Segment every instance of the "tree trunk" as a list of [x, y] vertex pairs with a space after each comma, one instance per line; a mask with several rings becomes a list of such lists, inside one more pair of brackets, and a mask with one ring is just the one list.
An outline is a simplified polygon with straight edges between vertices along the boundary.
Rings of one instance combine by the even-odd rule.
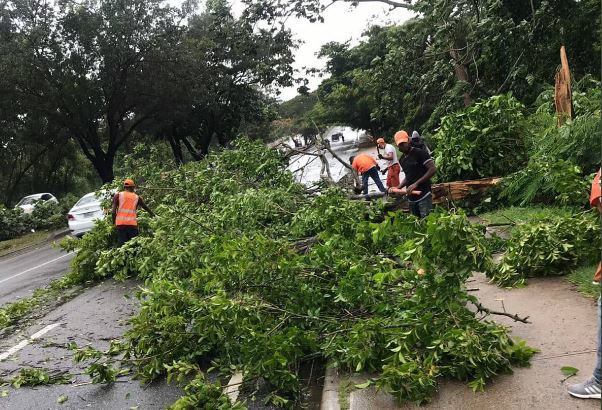
[[165, 137], [170, 146], [175, 159], [176, 163], [180, 165], [184, 163], [182, 149], [180, 141], [175, 139], [173, 135], [174, 134], [169, 134]]
[[101, 157], [95, 156], [91, 159], [90, 159], [92, 163], [103, 183], [111, 183], [114, 179], [113, 162], [114, 164], [114, 155], [105, 154]]
[[[465, 83], [470, 84], [470, 78], [467, 66], [460, 62], [460, 57], [456, 50], [451, 50], [450, 55], [453, 61], [454, 68], [456, 79]], [[469, 91], [465, 91], [463, 95], [464, 95], [464, 106], [466, 107], [470, 106], [473, 102], [472, 96], [471, 96]]]
[[205, 158], [209, 153], [209, 148], [211, 141], [212, 137], [212, 133], [204, 132], [204, 133], [200, 135], [200, 139], [198, 141], [199, 145], [198, 146], [199, 149], [198, 154], [200, 158], [201, 159]]

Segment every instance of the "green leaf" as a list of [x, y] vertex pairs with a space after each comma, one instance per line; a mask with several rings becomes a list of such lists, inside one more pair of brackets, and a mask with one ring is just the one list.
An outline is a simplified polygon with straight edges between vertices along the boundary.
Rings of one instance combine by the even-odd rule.
[[9, 392], [5, 390], [4, 390], [0, 392], [0, 397], [7, 397], [9, 396]]
[[372, 380], [369, 380], [364, 383], [360, 384], [356, 384], [355, 387], [355, 388], [360, 389], [364, 389], [368, 387], [372, 384]]
[[560, 372], [561, 370], [562, 374], [568, 377], [570, 377], [576, 375], [579, 371], [579, 369], [573, 367], [567, 366], [563, 367], [561, 367]]
[[58, 404], [62, 404], [66, 402], [68, 400], [68, 396], [62, 394], [58, 396], [57, 401]]

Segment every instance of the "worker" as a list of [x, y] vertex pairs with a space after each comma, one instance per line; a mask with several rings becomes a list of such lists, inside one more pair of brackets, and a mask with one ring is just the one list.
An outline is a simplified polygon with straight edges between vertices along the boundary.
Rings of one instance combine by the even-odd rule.
[[412, 147], [409, 136], [406, 131], [401, 131], [397, 132], [394, 136], [395, 143], [403, 154], [403, 158], [399, 161], [405, 176], [398, 187], [389, 188], [389, 194], [408, 194], [410, 212], [419, 218], [424, 218], [432, 211], [432, 204], [431, 178], [436, 174], [436, 166], [431, 156], [425, 151], [419, 148]]
[[[592, 376], [588, 379], [581, 383], [570, 385], [567, 392], [572, 396], [585, 399], [601, 399], [602, 390], [601, 387], [602, 376], [601, 378], [602, 357], [602, 309], [601, 300], [599, 296], [597, 306], [597, 327], [598, 331], [597, 340], [597, 363]], [[600, 180], [600, 172], [599, 170], [593, 181], [590, 196], [590, 206], [597, 208], [598, 212], [602, 213], [601, 191]], [[594, 277], [594, 281], [600, 283], [600, 263]]]
[[[378, 138], [377, 143], [379, 150], [378, 158], [381, 159], [387, 160], [387, 168], [381, 172], [384, 174], [387, 173], [387, 178], [386, 183], [388, 188], [394, 187], [398, 187], [400, 183], [400, 179], [399, 178], [401, 169], [399, 163], [397, 156], [397, 151], [394, 146], [390, 144], [386, 144], [384, 138]], [[384, 154], [380, 154], [380, 150], [384, 150]]]
[[135, 193], [135, 182], [131, 179], [125, 179], [124, 184], [124, 190], [115, 194], [112, 203], [112, 220], [117, 229], [119, 247], [138, 235], [137, 218], [137, 209], [141, 208], [148, 212], [151, 216], [155, 216], [152, 210], [146, 205], [141, 197]]
[[352, 168], [362, 176], [362, 184], [361, 191], [364, 195], [368, 195], [368, 178], [371, 177], [374, 181], [381, 192], [386, 192], [386, 190], [382, 183], [378, 172], [380, 168], [374, 158], [366, 154], [361, 154], [349, 158]]

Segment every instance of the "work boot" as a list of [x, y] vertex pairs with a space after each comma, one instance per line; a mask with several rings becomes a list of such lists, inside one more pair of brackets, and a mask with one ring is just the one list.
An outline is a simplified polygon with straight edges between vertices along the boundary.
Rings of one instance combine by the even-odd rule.
[[577, 384], [570, 385], [568, 388], [568, 393], [575, 397], [586, 399], [601, 399], [601, 392], [602, 392], [600, 383], [593, 377], [581, 383]]

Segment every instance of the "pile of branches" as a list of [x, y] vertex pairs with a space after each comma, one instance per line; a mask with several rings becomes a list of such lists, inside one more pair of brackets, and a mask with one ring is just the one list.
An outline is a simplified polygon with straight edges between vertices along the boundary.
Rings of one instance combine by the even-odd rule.
[[[156, 172], [156, 163], [139, 163], [136, 170], [146, 178], [145, 199], [156, 208], [157, 218], [141, 220], [142, 235], [120, 248], [113, 247], [112, 227], [105, 221], [79, 243], [80, 249], [72, 269], [82, 280], [135, 274], [146, 282], [139, 296], [141, 306], [126, 337], [125, 348], [143, 382], [165, 376], [183, 383], [185, 393], [172, 408], [244, 408], [244, 403], [230, 404], [221, 387], [234, 370], [242, 372], [249, 397], [258, 378], [266, 381], [271, 390], [266, 399], [273, 404], [293, 408], [302, 398], [299, 368], [316, 357], [348, 371], [368, 371], [377, 375], [373, 382], [402, 401], [427, 402], [442, 378], [461, 379], [478, 391], [496, 374], [511, 371], [511, 365], [526, 365], [534, 351], [523, 343], [512, 340], [506, 329], [483, 317], [489, 313], [464, 286], [474, 269], [483, 271], [492, 263], [480, 233], [461, 212], [437, 212], [422, 222], [401, 213], [390, 213], [383, 221], [381, 204], [351, 201], [338, 189], [326, 189], [319, 195], [307, 195], [306, 188], [294, 181], [280, 153], [242, 139], [233, 149], [212, 155], [208, 161]], [[218, 379], [205, 376], [209, 366]], [[102, 365], [94, 354], [96, 370]]]

